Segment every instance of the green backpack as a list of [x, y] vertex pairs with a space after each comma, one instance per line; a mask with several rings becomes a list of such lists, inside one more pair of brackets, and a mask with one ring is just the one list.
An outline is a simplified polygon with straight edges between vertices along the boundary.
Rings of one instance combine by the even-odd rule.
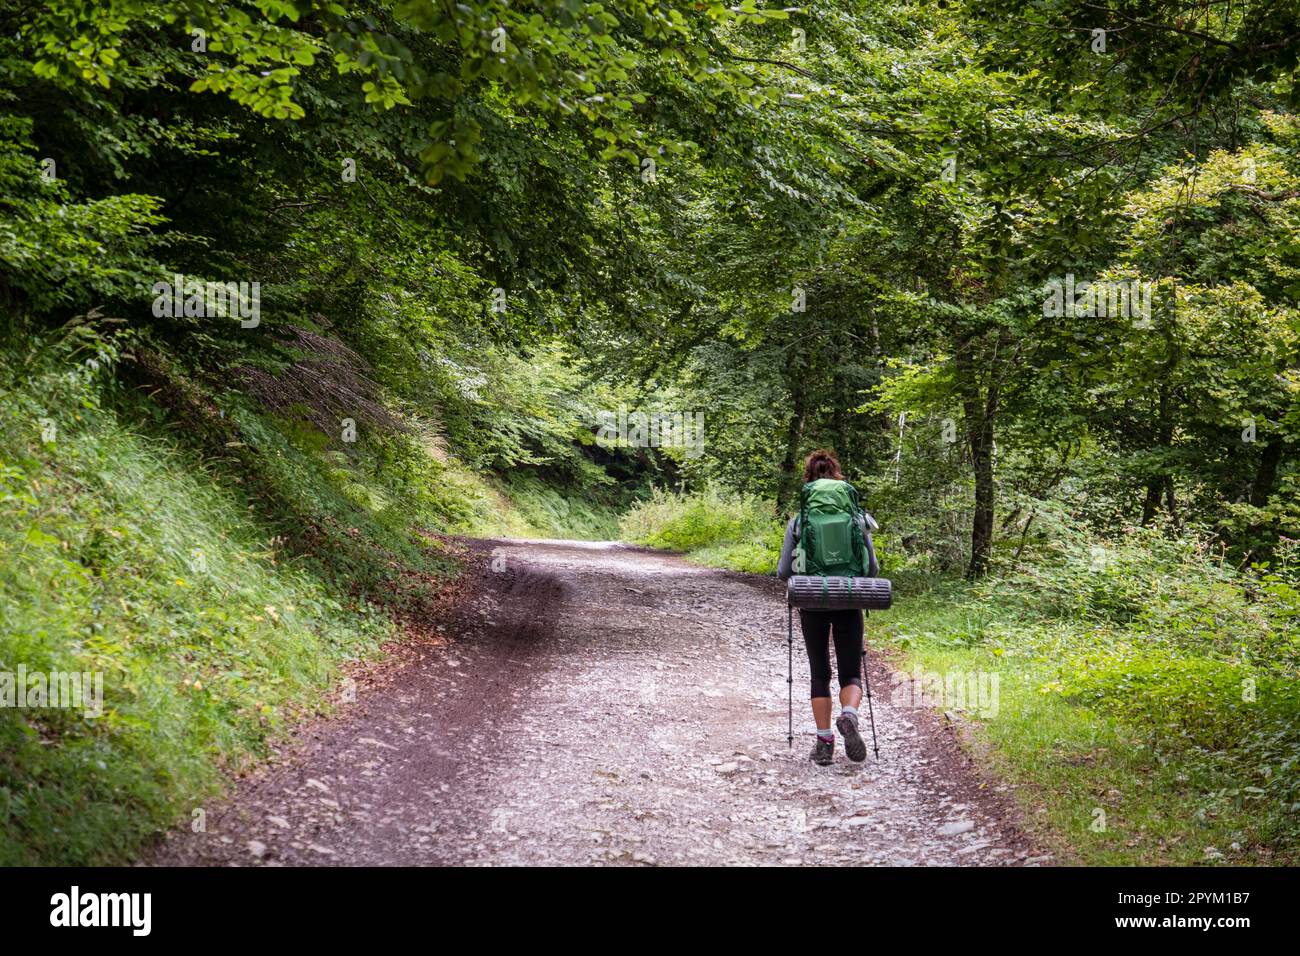
[[865, 543], [857, 522], [862, 514], [856, 489], [846, 481], [823, 478], [804, 484], [800, 494], [799, 541], [794, 554], [794, 573], [821, 576], [866, 577], [866, 554]]

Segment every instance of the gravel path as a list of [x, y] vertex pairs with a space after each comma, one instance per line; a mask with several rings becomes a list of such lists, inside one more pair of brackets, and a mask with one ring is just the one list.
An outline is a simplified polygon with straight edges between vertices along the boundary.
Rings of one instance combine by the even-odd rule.
[[276, 762], [237, 783], [229, 801], [208, 809], [206, 832], [172, 832], [148, 862], [165, 865], [605, 864], [774, 864], [987, 865], [1049, 862], [1019, 830], [1004, 787], [980, 781], [940, 718], [928, 711], [890, 706], [887, 669], [877, 660], [871, 670], [881, 759], [851, 764], [837, 741], [835, 766], [820, 769], [808, 760], [807, 667], [795, 622], [795, 748], [786, 747], [786, 611], [779, 582], [699, 568], [676, 557], [606, 543], [517, 541], [469, 542], [477, 557], [470, 593], [431, 639], [416, 640], [338, 716], [306, 726]]

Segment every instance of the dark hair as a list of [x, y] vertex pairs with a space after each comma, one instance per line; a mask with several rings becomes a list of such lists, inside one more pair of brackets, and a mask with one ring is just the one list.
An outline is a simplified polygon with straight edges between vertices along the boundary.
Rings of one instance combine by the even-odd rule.
[[839, 461], [835, 453], [828, 449], [818, 449], [809, 454], [805, 462], [804, 473], [804, 479], [805, 483], [824, 478], [843, 480]]

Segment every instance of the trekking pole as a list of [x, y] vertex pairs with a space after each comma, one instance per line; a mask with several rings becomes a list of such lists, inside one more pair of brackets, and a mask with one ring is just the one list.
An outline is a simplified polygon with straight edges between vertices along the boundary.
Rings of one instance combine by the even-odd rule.
[[792, 621], [792, 607], [788, 606], [788, 674], [787, 678], [788, 692], [788, 746], [792, 749], [793, 740], [792, 721], [792, 658], [793, 654]]
[[862, 654], [862, 670], [869, 713], [869, 719], [871, 726], [873, 742], [873, 749], [876, 759], [879, 760], [879, 753], [874, 722], [874, 716], [872, 704], [872, 698], [868, 673], [865, 646], [865, 639]]

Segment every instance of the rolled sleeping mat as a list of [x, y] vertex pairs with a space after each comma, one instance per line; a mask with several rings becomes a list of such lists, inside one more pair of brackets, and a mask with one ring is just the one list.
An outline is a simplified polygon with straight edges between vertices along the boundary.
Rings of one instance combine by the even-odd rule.
[[802, 609], [825, 610], [863, 609], [868, 610], [888, 610], [892, 604], [892, 585], [888, 579], [855, 577], [827, 577], [807, 575], [794, 575], [787, 582], [787, 602], [789, 606]]

